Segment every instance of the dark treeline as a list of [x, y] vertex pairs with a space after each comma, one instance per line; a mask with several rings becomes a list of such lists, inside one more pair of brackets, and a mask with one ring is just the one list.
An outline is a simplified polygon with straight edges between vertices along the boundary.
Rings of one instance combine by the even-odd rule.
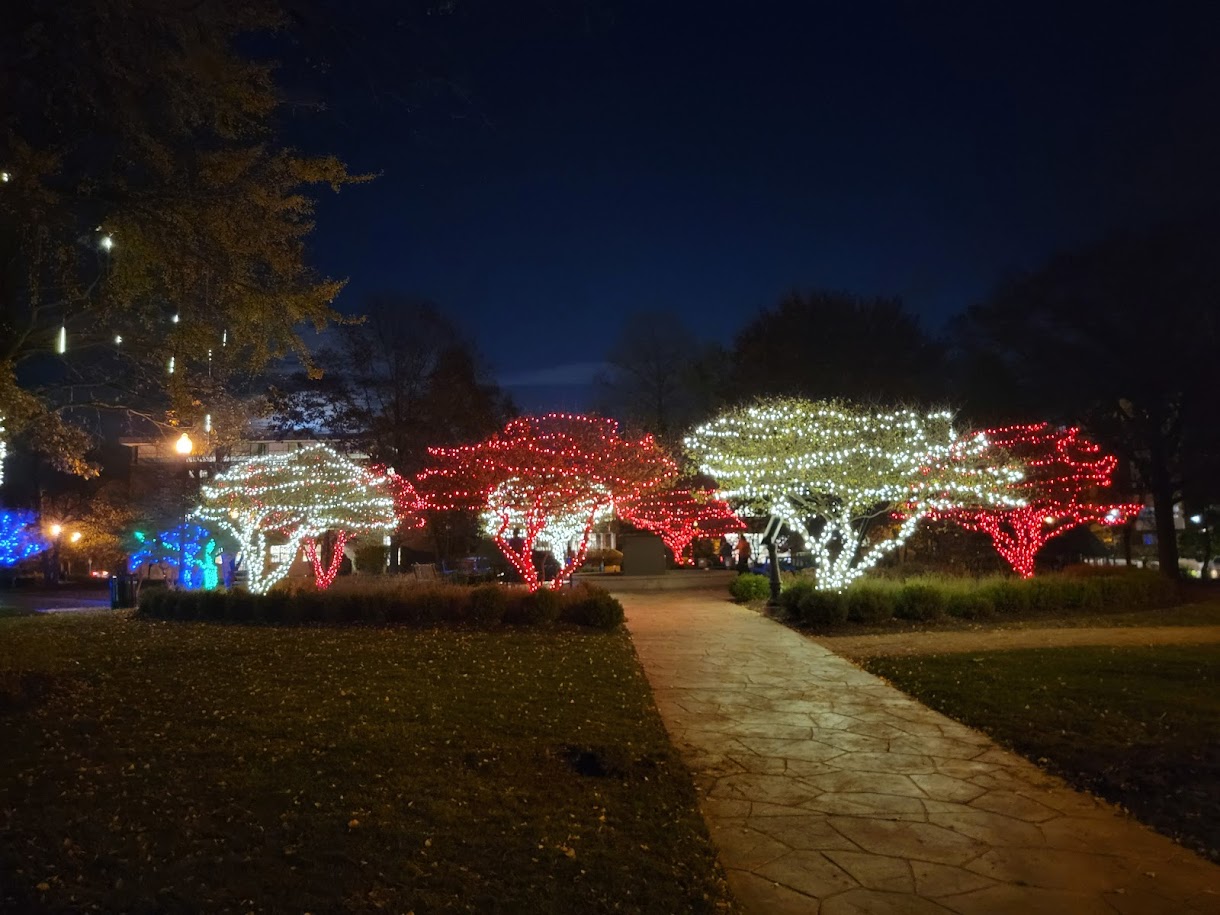
[[626, 321], [600, 386], [600, 408], [675, 445], [684, 431], [722, 408], [764, 395], [840, 398], [868, 404], [950, 405], [971, 428], [1037, 420], [1077, 425], [1123, 460], [1120, 486], [1137, 499], [1150, 498], [1156, 512], [1158, 557], [1163, 570], [1176, 570], [1178, 558], [1173, 507], [1182, 504], [1186, 514], [1205, 512], [1220, 499], [1220, 433], [1217, 422], [1217, 367], [1220, 362], [1220, 226], [1215, 219], [1197, 219], [1141, 233], [1124, 234], [1053, 258], [1041, 267], [1005, 280], [987, 300], [970, 308], [939, 335], [932, 333], [898, 300], [824, 291], [794, 292], [773, 308], [764, 309], [739, 331], [728, 348], [700, 343], [676, 316], [639, 316]]

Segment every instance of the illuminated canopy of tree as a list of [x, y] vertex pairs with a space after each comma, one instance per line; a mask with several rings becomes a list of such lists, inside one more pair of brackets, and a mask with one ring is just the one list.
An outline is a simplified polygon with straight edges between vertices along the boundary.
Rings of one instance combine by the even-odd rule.
[[[956, 436], [948, 412], [921, 413], [909, 410], [876, 411], [842, 403], [779, 398], [733, 409], [694, 431], [686, 440], [687, 449], [702, 471], [716, 480], [725, 499], [748, 512], [778, 516], [802, 534], [812, 554], [819, 588], [837, 590], [846, 587], [886, 554], [901, 545], [929, 512], [964, 504], [1019, 504], [1004, 488], [1020, 476], [1009, 468], [989, 468], [981, 458], [986, 442], [981, 436]], [[891, 525], [900, 512], [900, 524]]]
[[158, 420], [170, 409], [178, 421], [190, 424], [212, 411], [205, 393], [231, 373], [248, 374], [282, 353], [309, 358], [297, 331], [303, 323], [322, 328], [335, 317], [329, 305], [343, 284], [316, 276], [304, 262], [304, 247], [312, 227], [313, 187], [338, 188], [354, 180], [337, 158], [305, 156], [278, 143], [272, 127], [280, 101], [270, 61], [255, 60], [239, 48], [288, 24], [280, 8], [268, 0], [239, 3], [84, 0], [72, 3], [35, 0], [7, 10], [0, 36], [0, 228], [0, 405], [12, 428], [71, 472], [89, 473], [82, 423], [97, 409], [128, 408]]
[[36, 515], [29, 511], [0, 510], [0, 567], [11, 567], [47, 549], [48, 543], [43, 534]]
[[[118, 569], [125, 551], [125, 532], [131, 530], [134, 517], [125, 487], [120, 481], [100, 479], [84, 480], [70, 478], [56, 493], [44, 495], [40, 503], [44, 528], [57, 522], [64, 528], [64, 536], [59, 546], [63, 555], [74, 560], [91, 560], [94, 568]], [[81, 533], [80, 539], [71, 540], [72, 533]]]
[[1006, 486], [1010, 494], [1026, 503], [1022, 505], [964, 506], [936, 515], [948, 518], [968, 529], [988, 533], [996, 549], [1021, 577], [1032, 577], [1036, 555], [1048, 541], [1076, 527], [1087, 524], [1120, 525], [1141, 508], [1138, 504], [1105, 504], [1095, 500], [1101, 490], [1110, 487], [1118, 458], [1101, 452], [1100, 447], [1081, 437], [1079, 429], [1055, 427], [1045, 423], [990, 429], [983, 433], [989, 443], [982, 457], [994, 463], [1009, 463], [1022, 471], [1023, 478]]
[[626, 520], [637, 527], [657, 533], [672, 552], [678, 565], [688, 561], [683, 557], [686, 549], [696, 538], [721, 536], [730, 532], [744, 530], [746, 526], [727, 503], [708, 492], [676, 488], [671, 490], [654, 492], [635, 502], [627, 503], [619, 507], [619, 513]]
[[[238, 542], [241, 561], [248, 573], [250, 591], [262, 594], [285, 575], [302, 544], [329, 531], [350, 533], [388, 532], [396, 523], [394, 503], [386, 477], [370, 471], [321, 444], [312, 444], [288, 453], [253, 458], [232, 468], [201, 488], [202, 502], [194, 516], [227, 529]], [[282, 535], [288, 547], [286, 561], [276, 562], [270, 557], [268, 534]]]
[[538, 539], [558, 542], [567, 534], [579, 542], [571, 558], [555, 556], [564, 566], [555, 580], [558, 586], [584, 561], [590, 531], [596, 519], [618, 501], [630, 501], [666, 484], [678, 474], [676, 464], [650, 436], [637, 439], [622, 438], [614, 420], [578, 415], [552, 414], [539, 417], [524, 417], [508, 422], [503, 431], [473, 446], [430, 449], [433, 464], [419, 475], [417, 484], [423, 503], [438, 510], [466, 509], [484, 512], [489, 533], [532, 591], [542, 586], [531, 557]]

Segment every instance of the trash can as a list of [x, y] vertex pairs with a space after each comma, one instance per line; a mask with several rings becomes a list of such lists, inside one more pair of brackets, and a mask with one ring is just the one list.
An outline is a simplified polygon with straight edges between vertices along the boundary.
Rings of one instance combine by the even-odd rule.
[[136, 596], [135, 580], [125, 574], [120, 574], [110, 577], [110, 605], [112, 609], [130, 608], [136, 606]]

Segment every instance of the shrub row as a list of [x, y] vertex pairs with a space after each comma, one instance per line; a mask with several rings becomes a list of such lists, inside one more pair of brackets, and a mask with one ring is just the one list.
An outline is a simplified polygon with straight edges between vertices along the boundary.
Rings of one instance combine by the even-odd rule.
[[[817, 591], [810, 579], [797, 579], [787, 584], [779, 602], [788, 615], [809, 626], [826, 627], [849, 622], [874, 623], [893, 618], [912, 620], [935, 620], [945, 615], [976, 620], [999, 615], [1029, 615], [1085, 611], [1111, 612], [1171, 607], [1178, 599], [1176, 583], [1154, 572], [1124, 570], [1110, 574], [1048, 575], [1026, 580], [1007, 578], [961, 579], [932, 577], [901, 582], [871, 579], [858, 582], [843, 592]], [[740, 600], [768, 597], [766, 592], [741, 598], [735, 589], [733, 596]]]
[[557, 591], [543, 589], [531, 594], [523, 590], [496, 585], [473, 586], [437, 585], [413, 588], [324, 591], [283, 589], [260, 595], [239, 590], [202, 592], [158, 589], [141, 593], [138, 613], [152, 618], [180, 620], [214, 620], [288, 624], [311, 623], [390, 623], [420, 626], [442, 623], [459, 623], [487, 627], [503, 624], [538, 626], [562, 621], [603, 630], [614, 629], [623, 622], [623, 606], [606, 591], [584, 585]]

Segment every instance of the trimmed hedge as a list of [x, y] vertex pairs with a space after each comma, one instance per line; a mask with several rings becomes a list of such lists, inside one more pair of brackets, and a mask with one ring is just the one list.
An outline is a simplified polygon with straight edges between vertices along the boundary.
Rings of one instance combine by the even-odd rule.
[[[834, 626], [844, 622], [875, 624], [893, 618], [921, 621], [935, 620], [945, 615], [966, 619], [982, 619], [987, 617], [1090, 612], [1118, 612], [1169, 607], [1180, 602], [1176, 583], [1152, 571], [1090, 568], [1084, 572], [1072, 571], [1027, 579], [994, 577], [978, 579], [938, 576], [916, 577], [905, 582], [871, 577], [857, 582], [843, 592], [818, 592], [813, 578], [788, 577], [779, 603], [789, 618], [814, 627]], [[767, 597], [765, 576], [741, 575], [729, 587], [737, 600]]]
[[779, 599], [779, 605], [785, 611], [786, 615], [792, 618], [800, 618], [800, 603], [805, 594], [814, 590], [813, 581], [807, 578], [798, 578], [790, 581], [783, 581], [784, 586]]
[[807, 626], [816, 627], [832, 626], [846, 622], [848, 618], [848, 606], [844, 592], [820, 591], [812, 588], [803, 592], [799, 600], [798, 607], [801, 621]]
[[157, 589], [141, 593], [138, 611], [141, 616], [172, 620], [197, 620], [281, 624], [327, 623], [385, 623], [416, 626], [456, 623], [485, 627], [509, 624], [532, 626], [551, 625], [559, 621], [604, 630], [616, 629], [624, 620], [623, 606], [606, 591], [583, 585], [556, 591], [544, 589], [531, 594], [521, 589], [492, 585], [476, 587], [455, 586], [348, 588], [324, 591], [278, 589], [262, 596], [239, 590], [210, 592]]
[[771, 594], [770, 587], [770, 581], [767, 576], [751, 573], [741, 573], [729, 585], [730, 593], [734, 599], [740, 602], [747, 602], [755, 600], [768, 600]]

